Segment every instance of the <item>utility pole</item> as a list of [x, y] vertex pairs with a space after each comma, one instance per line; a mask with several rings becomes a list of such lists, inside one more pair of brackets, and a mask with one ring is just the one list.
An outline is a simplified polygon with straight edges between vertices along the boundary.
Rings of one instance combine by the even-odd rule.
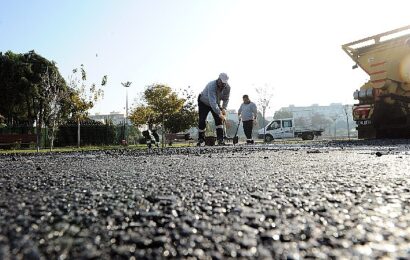
[[350, 132], [349, 119], [348, 117], [349, 105], [346, 105], [342, 108], [344, 108], [344, 110], [346, 117], [346, 122], [347, 130], [348, 138], [350, 141]]
[[337, 120], [339, 116], [335, 114], [336, 115], [334, 115], [330, 118], [333, 120], [334, 126], [334, 139], [336, 139], [336, 120]]
[[127, 145], [128, 143], [128, 89], [131, 85], [133, 83], [128, 81], [124, 83], [120, 83], [126, 88], [126, 107], [125, 126], [125, 130], [124, 137]]

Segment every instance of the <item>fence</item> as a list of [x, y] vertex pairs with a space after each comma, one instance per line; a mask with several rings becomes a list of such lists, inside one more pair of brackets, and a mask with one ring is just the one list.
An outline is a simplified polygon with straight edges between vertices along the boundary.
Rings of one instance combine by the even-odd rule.
[[[98, 146], [105, 145], [117, 145], [122, 143], [126, 136], [128, 136], [129, 143], [136, 143], [140, 136], [139, 132], [131, 126], [119, 125], [105, 124], [97, 122], [97, 123], [86, 121], [80, 123], [80, 131], [81, 145], [94, 145]], [[61, 124], [55, 134], [54, 147], [77, 146], [77, 139], [78, 127], [77, 123], [70, 122], [62, 125]], [[25, 125], [15, 125], [13, 126], [0, 126], [0, 135], [6, 135], [13, 134], [17, 135], [30, 134], [36, 134], [36, 127]], [[40, 148], [46, 148], [50, 147], [50, 129], [46, 127], [42, 127], [39, 136], [39, 144]], [[27, 145], [23, 147], [17, 146], [11, 146], [14, 148], [28, 148]], [[30, 148], [34, 148], [36, 144], [31, 144]], [[3, 145], [0, 149], [8, 147]]]

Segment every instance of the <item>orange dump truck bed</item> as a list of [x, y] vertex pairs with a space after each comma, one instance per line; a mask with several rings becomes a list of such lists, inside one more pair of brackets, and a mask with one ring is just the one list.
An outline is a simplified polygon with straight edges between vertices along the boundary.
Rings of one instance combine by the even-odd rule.
[[342, 45], [343, 50], [370, 76], [370, 80], [375, 88], [382, 87], [387, 79], [393, 80], [399, 82], [410, 82], [410, 26], [406, 26], [397, 29], [373, 36]]

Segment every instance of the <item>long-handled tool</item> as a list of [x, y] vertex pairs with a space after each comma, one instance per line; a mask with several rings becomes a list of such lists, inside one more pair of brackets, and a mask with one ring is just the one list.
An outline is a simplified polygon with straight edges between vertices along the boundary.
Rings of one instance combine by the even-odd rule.
[[221, 123], [223, 123], [222, 127], [223, 125], [223, 140], [227, 140], [230, 139], [227, 135], [226, 127], [227, 129], [226, 124], [226, 120], [225, 120]]
[[238, 134], [237, 136], [238, 131], [241, 121], [241, 119], [239, 119], [239, 120], [235, 134], [233, 138], [233, 143], [234, 145], [238, 143], [239, 139]]

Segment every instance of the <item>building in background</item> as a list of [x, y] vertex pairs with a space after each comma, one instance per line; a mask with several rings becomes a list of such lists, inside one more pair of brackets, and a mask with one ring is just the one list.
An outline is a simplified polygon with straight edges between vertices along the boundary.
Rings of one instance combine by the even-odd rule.
[[239, 123], [238, 115], [237, 111], [233, 109], [229, 110], [227, 110], [227, 120], [231, 120], [237, 123], [238, 121]]
[[295, 125], [303, 127], [305, 126], [321, 128], [325, 130], [324, 134], [326, 135], [335, 137], [348, 135], [347, 129], [349, 128], [349, 135], [353, 136], [357, 135], [356, 126], [357, 126], [352, 116], [352, 105], [349, 104], [345, 105], [341, 103], [331, 103], [330, 105], [326, 106], [315, 104], [308, 106], [300, 106], [290, 105], [287, 107], [281, 107], [278, 111], [282, 112], [286, 111], [291, 113], [295, 121]]
[[123, 124], [125, 121], [125, 115], [119, 112], [113, 111], [114, 112], [110, 112], [110, 114], [101, 114], [97, 113], [94, 115], [90, 115], [89, 118], [96, 121], [103, 122], [110, 121], [115, 125]]

